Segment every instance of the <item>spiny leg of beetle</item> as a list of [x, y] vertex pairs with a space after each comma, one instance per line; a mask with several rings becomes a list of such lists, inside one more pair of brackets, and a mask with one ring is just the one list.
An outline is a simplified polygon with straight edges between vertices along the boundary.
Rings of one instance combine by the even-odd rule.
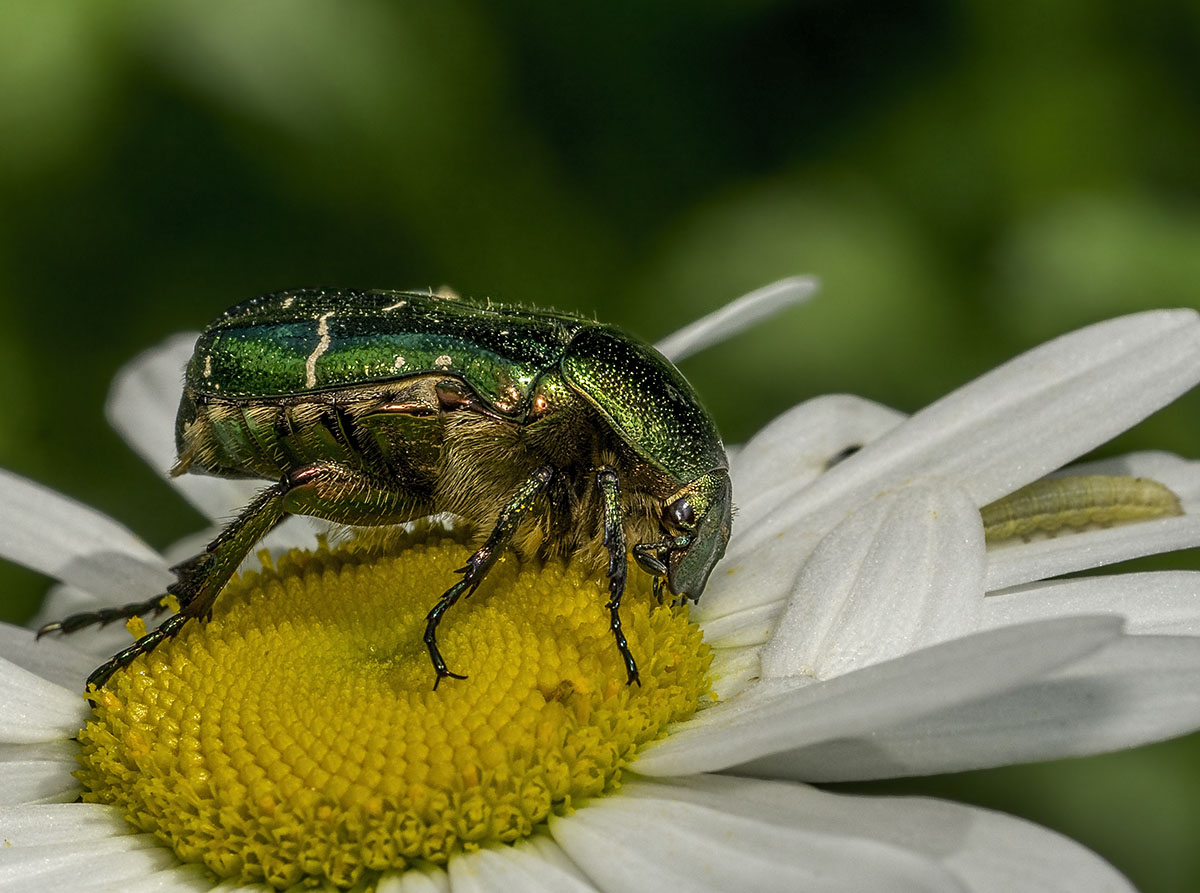
[[260, 492], [245, 510], [207, 546], [204, 552], [174, 568], [179, 580], [167, 589], [180, 601], [180, 611], [115, 655], [95, 670], [87, 680], [89, 686], [102, 687], [116, 671], [130, 664], [140, 655], [150, 652], [163, 641], [176, 635], [187, 622], [195, 618], [207, 618], [211, 613], [213, 603], [252, 547], [284, 517], [284, 497], [291, 485], [285, 480]]
[[504, 548], [510, 544], [520, 524], [554, 478], [554, 469], [550, 466], [543, 466], [535, 471], [500, 512], [497, 523], [483, 546], [472, 555], [465, 566], [457, 571], [463, 574], [463, 578], [446, 591], [427, 615], [424, 639], [436, 674], [434, 691], [445, 676], [463, 680], [466, 676], [449, 671], [436, 643], [436, 630], [444, 614], [464, 595], [469, 596], [480, 584]]
[[210, 552], [220, 540], [216, 540], [204, 552], [170, 568], [177, 578], [175, 582], [167, 586], [165, 592], [143, 601], [129, 603], [122, 606], [72, 614], [62, 620], [45, 624], [37, 630], [36, 639], [52, 632], [67, 634], [95, 625], [102, 627], [119, 620], [148, 615], [156, 617], [168, 609], [167, 596], [174, 596], [182, 609], [192, 600], [202, 582], [211, 559]]
[[166, 610], [165, 595], [161, 593], [149, 599], [113, 608], [106, 608], [72, 614], [59, 621], [48, 623], [40, 627], [35, 634], [38, 639], [51, 632], [59, 632], [69, 634], [94, 625], [102, 627], [119, 620], [126, 620], [132, 617], [147, 615], [157, 616]]
[[159, 626], [120, 651], [90, 674], [87, 681], [88, 688], [94, 685], [97, 689], [101, 688], [116, 671], [132, 663], [139, 655], [150, 652], [163, 641], [174, 636], [190, 617], [180, 613], [170, 617]]
[[604, 544], [609, 553], [609, 565], [607, 573], [609, 580], [610, 599], [606, 606], [610, 612], [610, 627], [627, 670], [627, 684], [641, 684], [637, 667], [629, 648], [622, 628], [619, 609], [627, 578], [627, 561], [624, 528], [624, 515], [622, 507], [619, 478], [612, 468], [599, 468], [597, 472], [597, 482], [602, 495], [604, 511]]

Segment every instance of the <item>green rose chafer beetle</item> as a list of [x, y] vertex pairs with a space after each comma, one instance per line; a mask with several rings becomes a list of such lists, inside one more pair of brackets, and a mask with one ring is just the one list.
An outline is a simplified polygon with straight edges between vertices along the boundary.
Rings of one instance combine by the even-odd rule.
[[[632, 683], [640, 681], [618, 611], [626, 580], [628, 542], [638, 564], [681, 599], [697, 599], [728, 543], [731, 521], [731, 490], [727, 458], [715, 426], [681, 372], [653, 348], [613, 327], [569, 313], [471, 302], [432, 294], [394, 291], [294, 290], [258, 297], [227, 310], [201, 334], [189, 364], [175, 431], [179, 457], [173, 471], [273, 481], [197, 556], [174, 568], [178, 578], [167, 590], [178, 599], [179, 611], [95, 670], [87, 681], [101, 687], [114, 672], [178, 632], [190, 619], [208, 617], [215, 600], [253, 546], [288, 514], [304, 514], [354, 526], [392, 525], [440, 513], [454, 514], [477, 530], [481, 541], [456, 581], [429, 611], [424, 638], [437, 678], [464, 678], [447, 668], [435, 636], [444, 614], [458, 599], [475, 591], [504, 548], [539, 558], [575, 556], [608, 574], [610, 626]], [[38, 631], [68, 631], [165, 609], [162, 595], [143, 602], [71, 616]]]

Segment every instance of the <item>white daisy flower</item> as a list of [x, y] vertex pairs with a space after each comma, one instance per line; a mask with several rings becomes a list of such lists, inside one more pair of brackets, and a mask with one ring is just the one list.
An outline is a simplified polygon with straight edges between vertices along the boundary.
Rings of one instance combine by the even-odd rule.
[[[1126, 890], [1129, 882], [1086, 848], [1022, 820], [936, 799], [834, 795], [804, 784], [945, 772], [1126, 748], [1200, 728], [1200, 573], [1172, 572], [1050, 580], [1060, 574], [1200, 543], [1200, 475], [1193, 463], [1166, 454], [1132, 454], [1079, 472], [1153, 478], [1180, 497], [1182, 515], [987, 544], [980, 508], [1055, 470], [1170, 402], [1200, 381], [1200, 318], [1190, 311], [1159, 311], [1113, 320], [1064, 336], [1008, 363], [910, 417], [851, 396], [820, 397], [788, 411], [733, 455], [736, 520], [729, 549], [696, 609], [656, 606], [645, 579], [630, 587], [625, 627], [642, 669], [643, 688], [629, 688], [608, 632], [599, 585], [569, 568], [505, 562], [444, 628], [443, 651], [470, 659], [471, 677], [433, 692], [418, 628], [464, 546], [420, 531], [396, 546], [314, 547], [311, 525], [296, 518], [272, 536], [309, 545], [233, 582], [207, 625], [194, 624], [111, 679], [92, 710], [79, 696], [83, 678], [128, 635], [113, 629], [36, 642], [29, 630], [0, 625], [1, 888], [25, 890], [183, 890], [339, 887], [393, 891], [748, 889]], [[168, 564], [195, 551], [207, 533], [164, 558], [110, 518], [7, 472], [0, 476], [0, 555], [57, 578], [45, 618], [150, 597], [171, 580]], [[138, 359], [119, 376], [109, 408], [114, 424], [157, 469], [170, 465], [173, 410], [191, 339], [180, 337]], [[173, 483], [216, 524], [246, 501], [243, 483], [183, 477]], [[713, 339], [703, 324], [667, 345], [676, 357]]]

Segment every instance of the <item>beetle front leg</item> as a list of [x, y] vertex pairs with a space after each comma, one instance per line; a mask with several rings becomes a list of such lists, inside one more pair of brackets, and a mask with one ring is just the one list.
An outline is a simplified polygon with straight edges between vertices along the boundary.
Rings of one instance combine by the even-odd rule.
[[463, 679], [467, 677], [449, 671], [436, 643], [436, 630], [444, 614], [463, 596], [470, 596], [480, 584], [498, 557], [500, 551], [511, 542], [520, 524], [554, 477], [554, 469], [550, 466], [542, 466], [526, 481], [500, 513], [497, 523], [483, 546], [478, 549], [458, 572], [463, 574], [463, 578], [443, 594], [428, 614], [424, 640], [436, 673], [434, 691], [444, 677]]
[[609, 565], [607, 573], [609, 580], [610, 599], [606, 606], [610, 613], [610, 627], [627, 670], [627, 684], [640, 683], [639, 673], [622, 628], [619, 610], [627, 578], [627, 561], [624, 528], [624, 515], [622, 507], [619, 479], [615, 471], [610, 468], [604, 467], [597, 470], [597, 482], [602, 495], [604, 514], [604, 544], [609, 553]]
[[660, 606], [663, 602], [663, 595], [668, 569], [666, 562], [666, 555], [669, 548], [669, 543], [657, 542], [659, 543], [641, 543], [633, 545], [633, 552], [635, 560], [642, 569], [653, 577], [653, 595]]

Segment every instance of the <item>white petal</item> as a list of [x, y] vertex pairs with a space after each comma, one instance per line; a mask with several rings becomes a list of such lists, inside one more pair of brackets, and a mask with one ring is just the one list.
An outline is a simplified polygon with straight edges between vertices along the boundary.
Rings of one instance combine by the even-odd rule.
[[1071, 465], [1049, 476], [1108, 474], [1150, 478], [1164, 484], [1178, 496], [1186, 509], [1189, 504], [1195, 505], [1200, 504], [1200, 461], [1186, 459], [1166, 451], [1142, 451], [1104, 459]]
[[[99, 662], [132, 642], [130, 633], [122, 622], [115, 622], [105, 626], [90, 626], [71, 634], [52, 633], [35, 642], [36, 654], [45, 649], [49, 661], [56, 662], [61, 654], [62, 663], [51, 666], [39, 663], [36, 671], [54, 681], [74, 690]], [[70, 586], [61, 585], [52, 587], [30, 624], [35, 629], [48, 622], [59, 621], [74, 613], [124, 603], [129, 597], [112, 596], [102, 599]], [[13, 661], [28, 667], [30, 658], [26, 651], [17, 651]], [[79, 668], [89, 664], [91, 669], [79, 674]], [[68, 650], [76, 653], [68, 656]], [[28, 635], [30, 630], [22, 630]]]
[[148, 835], [125, 834], [98, 841], [13, 848], [0, 863], [0, 888], [8, 887], [28, 893], [59, 893], [63, 890], [82, 891], [98, 890], [102, 891], [121, 890], [149, 874], [173, 866], [177, 861], [171, 851], [159, 845]]
[[10, 662], [68, 690], [83, 691], [83, 681], [96, 666], [94, 657], [72, 646], [69, 642], [48, 637], [37, 640], [31, 630], [0, 623], [0, 653]]
[[101, 841], [115, 836], [136, 837], [143, 845], [146, 841], [139, 835], [132, 835], [118, 808], [99, 804], [71, 803], [69, 804], [32, 805], [0, 807], [0, 825], [4, 830], [4, 837], [14, 848], [27, 846], [61, 844], [90, 841]]
[[735, 571], [752, 571], [763, 604], [782, 594], [775, 587], [785, 587], [821, 535], [841, 520], [840, 513], [914, 477], [938, 476], [961, 484], [978, 506], [986, 504], [1051, 471], [1130, 426], [1191, 388], [1200, 378], [1200, 318], [1191, 310], [1149, 312], [1099, 323], [1041, 345], [927, 407], [822, 476], [790, 502], [733, 539], [724, 565]]
[[403, 871], [386, 873], [381, 877], [376, 893], [450, 893], [451, 887], [446, 871], [439, 867], [413, 867]]
[[0, 742], [17, 743], [31, 743], [73, 736], [85, 723], [88, 711], [81, 695], [21, 668], [7, 660], [0, 658]]
[[[933, 727], [945, 730], [962, 749], [953, 756], [961, 767], [975, 755], [986, 754], [1007, 764], [1107, 752], [1179, 736], [1200, 729], [1200, 639], [1192, 636], [1125, 636], [1105, 648], [1056, 673], [1047, 680], [1022, 687], [996, 699], [994, 703], [964, 708], [955, 715], [929, 718], [928, 724], [916, 724], [908, 730], [922, 737]], [[1006, 747], [996, 747], [996, 739], [1005, 739]]]
[[174, 855], [148, 834], [131, 834], [117, 809], [96, 804], [68, 803], [61, 804], [0, 807], [0, 822], [6, 846], [0, 865], [0, 888], [58, 893], [63, 890], [83, 890], [128, 889], [161, 871], [178, 865]]
[[311, 516], [294, 515], [286, 518], [260, 541], [258, 549], [267, 549], [276, 555], [280, 555], [292, 549], [316, 549], [318, 536], [327, 536], [332, 544], [343, 537], [347, 528]]
[[5, 760], [0, 763], [4, 784], [0, 786], [0, 806], [15, 806], [24, 804], [69, 803], [79, 796], [79, 783], [70, 775], [79, 765], [72, 755], [64, 759], [52, 760]]
[[770, 539], [756, 544], [752, 549], [743, 549], [738, 534], [738, 518], [734, 518], [734, 534], [725, 557], [716, 567], [701, 598], [692, 610], [692, 619], [706, 627], [715, 620], [764, 606], [782, 607], [783, 602], [795, 588], [800, 570], [822, 538], [847, 516], [856, 505], [849, 504], [844, 508], [799, 519], [795, 524], [781, 529]]
[[145, 351], [126, 364], [115, 376], [106, 405], [106, 414], [110, 423], [134, 450], [155, 470], [164, 476], [175, 460], [174, 427], [184, 379], [184, 373], [198, 335], [193, 332], [174, 335], [156, 347]]
[[989, 550], [988, 590], [1009, 587], [1066, 573], [1115, 563], [1137, 557], [1188, 548], [1200, 545], [1200, 468], [1200, 462], [1186, 460], [1167, 452], [1147, 451], [1068, 467], [1049, 476], [1104, 474], [1150, 478], [1164, 484], [1180, 498], [1185, 515], [1120, 525], [1109, 529], [1066, 530], [1051, 538], [1042, 538], [1026, 543], [1016, 539], [993, 545]]
[[1102, 647], [1120, 636], [1121, 621], [1110, 616], [1050, 620], [982, 632], [933, 646], [823, 682], [798, 687], [789, 680], [758, 683], [734, 699], [705, 710], [673, 729], [667, 738], [647, 746], [634, 767], [641, 774], [667, 776], [726, 769], [764, 756], [840, 739], [868, 738], [878, 730], [1017, 688]]
[[[36, 629], [48, 622], [62, 619], [70, 614], [86, 610], [92, 610], [102, 602], [94, 594], [66, 584], [56, 584], [50, 588], [30, 623], [31, 629]], [[71, 644], [77, 644], [76, 639], [70, 639]]]
[[756, 646], [737, 648], [714, 648], [711, 670], [712, 678], [711, 686], [713, 694], [712, 702], [717, 703], [729, 700], [752, 684], [758, 681], [761, 675], [760, 661], [761, 649]]
[[693, 611], [693, 619], [702, 624], [705, 640], [716, 647], [742, 647], [752, 645], [760, 645], [767, 640], [777, 625], [786, 603], [777, 601], [764, 605], [753, 605], [713, 619]]
[[803, 568], [775, 632], [761, 653], [763, 679], [804, 675], [823, 680], [973, 631], [983, 604], [984, 542], [978, 509], [960, 489], [931, 482], [883, 495], [850, 516], [823, 540]]
[[1131, 889], [1122, 877], [1092, 853], [1061, 836], [1016, 819], [962, 805], [920, 798], [846, 796], [823, 792], [804, 785], [720, 776], [698, 776], [667, 783], [628, 781], [619, 796], [596, 801], [569, 817], [552, 819], [551, 831], [604, 889], [837, 890], [970, 890], [974, 891], [1055, 890], [1123, 891]]
[[135, 535], [106, 515], [0, 468], [0, 556], [102, 596], [118, 596], [127, 601], [150, 595], [172, 579], [161, 557]]
[[[791, 504], [806, 502], [805, 489], [844, 457], [896, 428], [905, 418], [902, 413], [853, 395], [829, 395], [808, 400], [779, 416], [753, 438], [736, 457], [731, 468], [737, 509], [729, 551], [709, 582], [699, 617], [718, 618], [749, 605], [778, 600], [791, 587], [797, 570], [822, 536], [841, 520], [854, 503], [827, 505], [782, 528], [774, 522], [779, 513], [793, 514]], [[774, 535], [764, 538], [762, 531], [768, 528]]]
[[914, 415], [909, 423], [877, 443], [873, 462], [887, 462], [888, 452], [903, 454], [913, 448], [932, 452], [937, 464], [931, 472], [960, 480], [980, 506], [1048, 473], [1132, 426], [1200, 382], [1200, 316], [1188, 309], [1137, 314], [1099, 323], [1050, 341], [1012, 360]]
[[985, 600], [981, 628], [992, 628], [1051, 617], [1084, 614], [1114, 614], [1126, 618], [1126, 632], [1133, 634], [1147, 634], [1200, 636], [1200, 571], [1174, 571], [1123, 574], [1050, 581], [990, 594]]
[[[199, 893], [211, 893], [215, 890], [230, 893], [239, 888], [221, 885], [215, 886], [211, 877], [201, 864], [181, 864], [171, 860], [158, 870], [144, 876], [123, 881], [120, 889], [122, 893], [185, 893], [190, 890]], [[265, 893], [268, 889], [261, 886], [248, 886], [241, 888], [249, 893]], [[97, 890], [106, 890], [106, 884], [100, 883]]]
[[756, 434], [731, 460], [731, 471], [738, 511], [734, 529], [735, 533], [744, 525], [753, 525], [772, 510], [785, 502], [826, 471], [833, 462], [845, 454], [877, 439], [904, 420], [904, 414], [874, 402], [850, 395], [825, 395], [799, 404], [776, 418]]
[[[318, 536], [324, 535], [333, 543], [337, 542], [341, 533], [345, 528], [320, 519], [307, 516], [292, 515], [286, 517], [250, 550], [240, 567], [241, 572], [250, 569], [257, 570], [261, 565], [257, 556], [263, 549], [268, 551], [277, 558], [292, 549], [316, 549], [318, 542]], [[171, 544], [163, 553], [172, 564], [181, 562], [204, 551], [206, 547], [226, 526], [222, 523], [193, 533]]]
[[854, 736], [750, 762], [738, 771], [816, 781], [845, 781], [932, 774], [1107, 752], [1177, 736], [1200, 728], [1200, 694], [1194, 681], [1200, 676], [1200, 639], [1189, 637], [1126, 636], [1044, 678], [972, 703], [950, 706], [928, 716]]
[[94, 594], [66, 584], [54, 584], [48, 591], [30, 625], [34, 629], [51, 620], [57, 620], [75, 612], [94, 609], [100, 602]]
[[120, 370], [114, 380], [106, 408], [110, 423], [145, 461], [165, 478], [192, 504], [209, 519], [215, 521], [229, 517], [246, 504], [259, 486], [250, 481], [202, 477], [191, 474], [172, 479], [166, 474], [175, 461], [175, 418], [181, 394], [185, 368], [191, 356], [197, 333], [182, 333], [141, 354]]
[[591, 893], [597, 889], [552, 839], [538, 835], [509, 846], [490, 846], [470, 854], [452, 857], [447, 867], [453, 893], [506, 893], [519, 890], [523, 893]]
[[737, 799], [753, 782], [730, 779], [731, 785], [725, 796], [684, 798], [667, 786], [624, 783], [620, 796], [597, 799], [567, 818], [550, 817], [551, 834], [603, 891], [724, 891], [744, 889], [760, 891], [830, 890], [957, 891], [962, 889], [950, 872], [911, 850], [852, 834], [832, 832], [804, 821], [799, 785], [785, 792], [796, 799], [762, 806], [751, 815], [737, 809]]
[[1016, 539], [990, 546], [987, 556], [986, 586], [989, 591], [1002, 589], [1081, 570], [1108, 565], [1143, 556], [1193, 547], [1200, 544], [1200, 513], [1124, 524], [1108, 528], [1069, 532], [1050, 538], [1036, 540], [1026, 543]]
[[210, 521], [222, 526], [236, 516], [267, 484], [262, 480], [225, 478], [194, 474], [185, 474], [177, 477], [171, 477], [167, 480], [185, 499]]
[[797, 276], [780, 280], [741, 296], [718, 310], [699, 319], [658, 342], [655, 347], [675, 364], [711, 345], [724, 341], [774, 315], [789, 306], [806, 301], [818, 290], [819, 280], [811, 276]]

